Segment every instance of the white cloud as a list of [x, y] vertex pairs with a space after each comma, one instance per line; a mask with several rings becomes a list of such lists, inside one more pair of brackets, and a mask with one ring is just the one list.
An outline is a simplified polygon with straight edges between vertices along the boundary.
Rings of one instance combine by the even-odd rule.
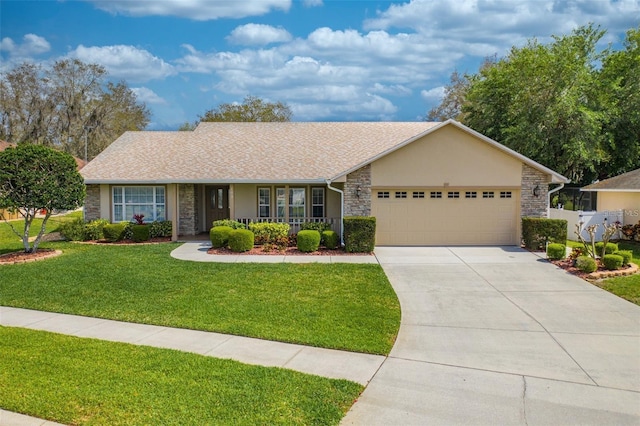
[[148, 88], [144, 87], [137, 88], [130, 88], [135, 94], [138, 101], [144, 102], [148, 104], [153, 104], [166, 105], [167, 101], [158, 95], [152, 90]]
[[428, 90], [421, 90], [420, 94], [423, 99], [427, 101], [435, 101], [439, 102], [444, 96], [445, 92], [445, 88], [444, 86], [440, 86], [440, 87], [433, 88]]
[[0, 43], [0, 50], [8, 52], [9, 55], [16, 57], [24, 58], [48, 52], [51, 48], [50, 43], [43, 37], [31, 33], [23, 36], [23, 42], [18, 44], [15, 43], [11, 38], [7, 37], [3, 38]]
[[69, 53], [69, 56], [77, 58], [88, 63], [95, 63], [105, 66], [111, 77], [120, 78], [131, 81], [140, 82], [156, 79], [163, 79], [169, 76], [176, 74], [176, 70], [172, 65], [144, 50], [133, 46], [119, 45], [96, 47], [87, 47], [80, 45], [76, 49]]
[[291, 34], [283, 28], [278, 28], [268, 25], [252, 23], [236, 27], [226, 39], [232, 44], [251, 45], [265, 45], [273, 43], [277, 43], [290, 41], [292, 38]]
[[303, 0], [303, 5], [306, 7], [316, 7], [323, 6], [323, 1], [321, 0]]
[[244, 0], [240, 1], [232, 0], [219, 1], [215, 0], [178, 0], [146, 1], [116, 0], [85, 0], [92, 3], [98, 8], [114, 14], [121, 14], [133, 16], [175, 16], [200, 21], [213, 20], [223, 18], [239, 18], [263, 15], [275, 10], [289, 11], [291, 4], [291, 0]]

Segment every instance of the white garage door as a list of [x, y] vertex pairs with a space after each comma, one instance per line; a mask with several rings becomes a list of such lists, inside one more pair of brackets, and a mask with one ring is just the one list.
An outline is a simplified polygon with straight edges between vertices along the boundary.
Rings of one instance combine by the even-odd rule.
[[481, 189], [473, 188], [438, 189], [420, 188], [374, 189], [372, 195], [372, 214], [377, 220], [376, 244], [381, 245], [515, 245], [516, 241], [519, 192], [515, 190], [494, 188]]

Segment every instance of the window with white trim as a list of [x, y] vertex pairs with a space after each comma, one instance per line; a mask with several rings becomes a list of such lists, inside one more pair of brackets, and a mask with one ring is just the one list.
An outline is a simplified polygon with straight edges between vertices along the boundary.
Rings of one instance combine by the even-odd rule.
[[113, 218], [113, 222], [129, 221], [133, 221], [133, 215], [144, 215], [144, 222], [149, 222], [165, 220], [166, 205], [165, 202], [165, 188], [162, 186], [112, 186]]
[[320, 187], [312, 187], [311, 190], [311, 217], [318, 218], [323, 218], [325, 215], [324, 209], [325, 211], [325, 193], [324, 188]]
[[305, 188], [289, 188], [289, 219], [305, 218]]
[[276, 217], [278, 218], [285, 219], [286, 197], [285, 188], [276, 188]]
[[262, 188], [258, 188], [258, 217], [263, 218], [269, 218], [271, 214], [270, 207], [270, 189], [272, 188], [264, 187]]

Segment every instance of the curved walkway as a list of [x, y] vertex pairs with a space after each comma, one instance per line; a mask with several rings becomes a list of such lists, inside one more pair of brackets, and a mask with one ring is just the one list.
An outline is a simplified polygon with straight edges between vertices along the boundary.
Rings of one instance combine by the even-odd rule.
[[531, 253], [515, 247], [377, 247], [376, 255], [399, 297], [402, 310], [402, 319], [398, 339], [388, 358], [342, 422], [346, 425], [409, 425], [442, 424], [505, 425], [640, 424], [640, 307], [615, 296], [569, 274]]

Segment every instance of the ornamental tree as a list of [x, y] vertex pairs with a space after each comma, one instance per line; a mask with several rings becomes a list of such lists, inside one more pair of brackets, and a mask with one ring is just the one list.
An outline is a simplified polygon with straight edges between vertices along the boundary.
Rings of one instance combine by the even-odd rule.
[[[85, 193], [85, 188], [82, 176], [78, 172], [76, 162], [71, 155], [41, 145], [21, 144], [16, 147], [8, 148], [0, 153], [0, 208], [19, 213], [24, 219], [24, 229], [21, 233], [0, 213], [3, 220], [8, 223], [14, 233], [22, 239], [25, 252], [35, 253], [45, 231], [47, 222], [54, 211], [59, 210], [71, 210], [79, 208], [84, 203]], [[29, 234], [32, 223], [37, 213], [45, 211], [44, 219], [36, 238], [30, 246]]]

